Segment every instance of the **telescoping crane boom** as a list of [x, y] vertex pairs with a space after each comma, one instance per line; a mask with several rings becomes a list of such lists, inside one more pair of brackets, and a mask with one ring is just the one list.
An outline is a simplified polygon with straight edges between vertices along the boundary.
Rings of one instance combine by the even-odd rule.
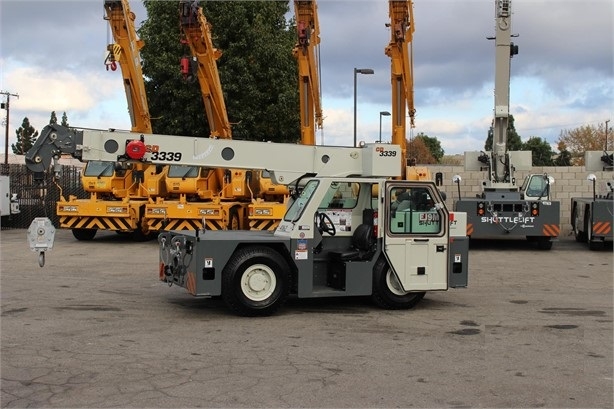
[[105, 19], [109, 21], [109, 25], [115, 42], [107, 46], [107, 56], [105, 62], [114, 72], [118, 62], [121, 70], [133, 132], [152, 133], [152, 128], [146, 93], [144, 85], [140, 52], [145, 42], [139, 38], [134, 25], [135, 15], [130, 9], [128, 0], [104, 0], [104, 7], [106, 15]]
[[319, 54], [320, 34], [316, 1], [295, 0], [294, 3], [298, 40], [293, 50], [294, 57], [297, 59], [299, 76], [299, 92], [301, 127], [301, 143], [305, 145], [315, 145], [316, 129], [322, 129], [323, 123], [322, 109], [320, 98], [319, 65]]
[[391, 58], [392, 113], [392, 143], [401, 146], [403, 167], [401, 178], [415, 180], [431, 180], [431, 174], [427, 167], [417, 165], [413, 162], [408, 166], [408, 158], [406, 132], [407, 125], [406, 116], [406, 111], [410, 119], [410, 127], [414, 129], [415, 123], [414, 87], [412, 47], [413, 35], [415, 28], [413, 14], [413, 4], [411, 0], [389, 0], [389, 9], [390, 23], [391, 39], [384, 52]]
[[189, 46], [191, 56], [184, 56], [181, 60], [181, 71], [186, 79], [196, 76], [200, 87], [210, 130], [210, 137], [231, 139], [231, 127], [228, 117], [217, 66], [217, 61], [223, 53], [213, 45], [211, 34], [211, 26], [204, 14], [201, 7], [195, 7], [195, 3], [190, 0], [181, 0], [179, 4], [180, 10], [180, 23], [183, 35], [182, 42]]
[[[149, 229], [143, 218], [146, 203], [149, 198], [164, 195], [165, 191], [163, 181], [165, 170], [146, 164], [126, 164], [118, 166], [113, 162], [89, 161], [81, 177], [84, 190], [90, 194], [89, 199], [80, 199], [74, 196], [67, 198], [61, 197], [56, 206], [61, 228], [69, 228], [77, 240], [91, 240], [98, 230], [108, 230], [120, 232], [132, 232], [134, 238], [140, 240], [148, 237]], [[132, 132], [152, 133], [152, 126], [145, 91], [139, 50], [143, 47], [143, 41], [138, 38], [134, 25], [135, 15], [131, 11], [127, 0], [104, 0], [105, 12], [114, 41], [107, 48], [106, 66], [114, 71], [119, 63], [126, 95]]]
[[[521, 187], [517, 185], [516, 171], [530, 171], [532, 166], [531, 151], [509, 151], [507, 147], [508, 126], [510, 113], [509, 98], [511, 58], [518, 53], [518, 47], [511, 42], [512, 0], [495, 0], [495, 38], [495, 63], [494, 117], [492, 129], [493, 147], [491, 152], [465, 152], [465, 169], [471, 171], [487, 171], [487, 179], [481, 183], [482, 191], [478, 197], [469, 197], [461, 198], [459, 184], [459, 197], [455, 202], [455, 209], [467, 213], [467, 235], [474, 238], [490, 238], [520, 236], [536, 242], [540, 249], [549, 250], [560, 232], [560, 203], [552, 199], [551, 184], [554, 180], [546, 174], [528, 174]], [[455, 177], [455, 183], [460, 183], [460, 177]]]
[[[457, 223], [433, 182], [390, 179], [401, 175], [400, 149], [397, 145], [369, 144], [359, 148], [301, 145], [86, 130], [79, 131], [49, 124], [25, 156], [29, 170], [41, 172], [48, 168], [53, 157], [65, 152], [83, 161], [95, 160], [137, 162], [163, 165], [175, 163], [184, 165], [269, 170], [274, 183], [293, 184], [297, 191], [276, 231], [180, 231], [164, 232], [159, 235], [159, 279], [164, 282], [184, 287], [190, 295], [207, 297], [222, 296], [229, 308], [241, 315], [271, 315], [293, 294], [301, 298], [369, 295], [378, 306], [394, 309], [410, 308], [421, 300], [426, 292], [467, 286], [468, 246], [462, 219]], [[404, 194], [418, 199], [415, 205], [407, 208], [393, 207], [393, 199]]]

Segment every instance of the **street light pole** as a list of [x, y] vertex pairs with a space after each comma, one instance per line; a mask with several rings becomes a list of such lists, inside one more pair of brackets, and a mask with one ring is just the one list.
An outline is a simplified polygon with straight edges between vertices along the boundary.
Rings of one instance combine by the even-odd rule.
[[19, 95], [10, 93], [11, 92], [2, 91], [0, 94], [2, 95], [6, 95], [6, 104], [2, 103], [2, 108], [6, 109], [6, 113], [5, 136], [5, 159], [4, 163], [8, 165], [8, 154], [9, 132], [9, 127], [10, 97], [13, 96], [19, 98]]
[[382, 141], [382, 116], [389, 116], [391, 115], [390, 112], [386, 111], [381, 111], [380, 114], [379, 134], [379, 138], [378, 142], [381, 143]]
[[374, 74], [374, 70], [369, 68], [354, 68], [354, 112], [353, 121], [354, 119], [353, 136], [354, 136], [353, 141], [354, 142], [353, 146], [356, 147], [357, 143], [356, 123], [357, 119], [357, 74]]

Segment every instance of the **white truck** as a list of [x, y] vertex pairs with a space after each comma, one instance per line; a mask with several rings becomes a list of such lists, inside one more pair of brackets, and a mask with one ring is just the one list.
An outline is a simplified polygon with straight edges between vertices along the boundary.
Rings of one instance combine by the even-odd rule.
[[6, 219], [12, 215], [20, 213], [19, 204], [16, 193], [12, 193], [10, 189], [10, 177], [7, 175], [0, 175], [0, 216], [3, 223]]
[[[466, 287], [468, 275], [468, 243], [465, 213], [450, 213], [435, 184], [430, 181], [412, 181], [396, 179], [401, 175], [400, 146], [384, 144], [369, 144], [354, 148], [284, 144], [164, 135], [149, 135], [87, 130], [79, 131], [51, 124], [43, 129], [33, 148], [26, 155], [26, 163], [32, 171], [43, 172], [60, 153], [69, 153], [80, 160], [133, 161], [162, 165], [173, 164], [219, 168], [263, 169], [269, 172], [274, 183], [289, 185], [295, 193], [282, 220], [275, 231], [170, 231], [159, 234], [159, 280], [185, 288], [189, 294], [201, 297], [221, 296], [232, 311], [240, 315], [257, 316], [274, 314], [290, 295], [302, 298], [370, 295], [378, 306], [391, 309], [411, 308], [422, 299], [427, 291], [441, 291], [456, 287]], [[404, 206], [393, 207], [404, 197]]]

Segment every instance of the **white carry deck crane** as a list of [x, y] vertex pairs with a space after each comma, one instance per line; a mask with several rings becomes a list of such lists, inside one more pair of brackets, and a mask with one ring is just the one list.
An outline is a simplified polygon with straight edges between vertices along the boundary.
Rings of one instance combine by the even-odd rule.
[[[598, 250], [604, 248], [606, 242], [612, 242], [614, 238], [614, 178], [610, 172], [610, 180], [604, 181], [605, 193], [597, 193], [597, 176], [591, 172], [587, 177], [588, 181], [592, 183], [592, 197], [571, 197], [571, 225], [577, 242], [587, 242], [590, 250]], [[614, 172], [614, 153], [606, 151], [586, 151], [585, 156], [585, 168], [587, 172], [605, 171]]]
[[[362, 147], [330, 147], [160, 135], [70, 129], [56, 125], [47, 125], [26, 155], [26, 164], [31, 171], [41, 172], [48, 169], [53, 159], [64, 153], [84, 161], [94, 160], [145, 163], [157, 165], [180, 164], [185, 165], [268, 170], [275, 184], [294, 184], [297, 194], [290, 202], [286, 213], [275, 231], [170, 231], [159, 234], [160, 281], [184, 287], [191, 295], [207, 297], [221, 296], [235, 313], [248, 316], [273, 314], [292, 293], [300, 298], [370, 295], [376, 304], [386, 308], [410, 308], [423, 299], [425, 292], [467, 286], [468, 241], [463, 217], [456, 221], [454, 213], [449, 212], [435, 184], [429, 181], [392, 180], [401, 175], [400, 146], [385, 144], [368, 144]], [[403, 194], [416, 198], [413, 206], [404, 209], [392, 207], [393, 199]]]
[[[495, 38], [496, 57], [495, 64], [494, 117], [492, 129], [493, 141], [492, 152], [465, 152], [465, 169], [469, 171], [487, 171], [488, 178], [482, 182], [482, 193], [476, 197], [461, 198], [459, 185], [459, 198], [455, 202], [455, 209], [467, 213], [467, 235], [473, 238], [493, 238], [509, 236], [521, 236], [536, 242], [540, 249], [549, 250], [560, 232], [560, 203], [551, 199], [551, 184], [554, 180], [546, 174], [531, 174], [526, 177], [522, 186], [518, 186], [515, 171], [530, 171], [532, 167], [531, 151], [509, 151], [507, 145], [509, 115], [510, 77], [511, 58], [518, 53], [518, 47], [511, 42], [511, 23], [512, 17], [511, 0], [495, 0]], [[454, 183], [460, 183], [460, 178], [455, 176]]]

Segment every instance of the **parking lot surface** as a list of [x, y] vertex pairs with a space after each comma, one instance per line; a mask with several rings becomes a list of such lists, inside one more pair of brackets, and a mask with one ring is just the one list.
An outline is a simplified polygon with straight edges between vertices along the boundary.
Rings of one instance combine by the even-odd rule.
[[337, 408], [442, 407], [463, 408], [486, 407], [613, 408], [613, 255], [611, 247], [597, 253], [568, 237], [561, 238], [550, 251], [539, 251], [524, 241], [487, 241], [471, 243], [468, 288], [429, 293], [417, 307], [403, 312], [377, 309], [368, 298], [303, 300], [291, 299], [276, 315], [264, 318], [243, 318], [232, 315], [220, 299], [194, 299], [182, 289], [159, 283], [157, 241], [138, 243], [112, 233], [100, 233], [92, 242], [77, 242], [67, 230], [57, 230], [54, 249], [47, 253], [45, 267], [39, 268], [37, 254], [30, 251], [25, 230], [5, 230], [0, 233], [1, 257], [1, 407], [95, 408], [124, 407], [144, 408], [231, 407], [322, 407]]

